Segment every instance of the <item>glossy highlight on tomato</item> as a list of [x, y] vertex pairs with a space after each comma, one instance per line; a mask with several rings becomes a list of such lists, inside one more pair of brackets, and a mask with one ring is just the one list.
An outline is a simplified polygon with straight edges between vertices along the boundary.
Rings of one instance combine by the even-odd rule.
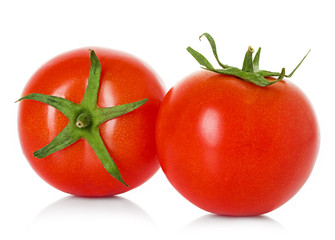
[[[62, 113], [51, 106], [37, 101], [25, 100], [20, 102], [18, 121], [19, 136], [23, 152], [33, 169], [47, 182], [59, 190], [78, 196], [109, 196], [128, 191], [140, 185], [149, 179], [159, 168], [155, 144], [155, 123], [160, 104], [164, 94], [164, 90], [158, 77], [146, 64], [129, 54], [115, 50], [100, 48], [93, 48], [101, 63], [101, 71], [100, 86], [97, 101], [98, 108], [106, 108], [138, 101], [143, 99], [147, 99], [146, 103], [136, 110], [101, 124], [99, 130], [103, 142], [125, 181], [129, 186], [127, 187], [108, 173], [88, 142], [82, 138], [65, 148], [40, 159], [35, 157], [33, 153], [50, 143], [65, 127], [70, 122]], [[82, 48], [62, 54], [46, 63], [34, 74], [25, 87], [22, 96], [34, 93], [56, 96], [69, 100], [77, 104], [83, 99], [90, 72], [90, 60], [88, 48]]]
[[319, 134], [317, 122], [314, 112], [308, 100], [301, 90], [289, 81], [283, 80], [267, 87], [260, 87], [235, 77], [202, 70], [187, 77], [169, 91], [162, 102], [157, 121], [156, 132], [157, 149], [161, 166], [169, 181], [184, 197], [197, 206], [205, 210], [216, 214], [237, 216], [256, 215], [267, 213], [277, 208], [293, 197], [306, 181], [312, 170], [318, 152], [319, 142]]

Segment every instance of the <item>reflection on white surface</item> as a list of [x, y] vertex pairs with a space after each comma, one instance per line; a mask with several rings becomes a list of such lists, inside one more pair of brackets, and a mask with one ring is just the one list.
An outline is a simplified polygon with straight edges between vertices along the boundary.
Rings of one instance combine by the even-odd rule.
[[[166, 222], [156, 224], [146, 212], [140, 207], [128, 199], [121, 197], [97, 198], [82, 198], [71, 196], [60, 199], [41, 210], [33, 220], [26, 231], [21, 233], [24, 234], [23, 239], [52, 239], [110, 239], [114, 238], [121, 239], [176, 239], [221, 239], [225, 237], [237, 237], [233, 239], [257, 239], [283, 239], [288, 237], [286, 229], [279, 223], [273, 219], [267, 216], [247, 217], [227, 217], [211, 214], [207, 214], [196, 219], [185, 225], [181, 221], [176, 225], [172, 224], [178, 219], [171, 219]], [[180, 218], [183, 213], [179, 212], [175, 217]], [[167, 216], [160, 216], [163, 218]]]
[[52, 218], [53, 219], [59, 217], [70, 216], [75, 218], [78, 217], [80, 218], [86, 216], [92, 217], [107, 218], [113, 218], [113, 217], [130, 215], [134, 218], [141, 218], [141, 221], [145, 221], [148, 222], [152, 221], [148, 214], [144, 210], [134, 203], [126, 198], [120, 197], [92, 198], [84, 198], [72, 196], [68, 196], [57, 201], [51, 204], [47, 207], [41, 211], [35, 219], [35, 221], [46, 220], [44, 219]]
[[137, 233], [151, 232], [155, 228], [155, 224], [147, 213], [133, 202], [122, 197], [98, 198], [82, 198], [71, 196], [60, 199], [44, 209], [36, 216], [26, 234], [25, 239], [49, 239], [68, 239], [69, 237], [85, 239], [95, 239], [98, 237], [110, 238], [114, 236], [131, 236]]
[[280, 238], [284, 234], [286, 233], [286, 229], [279, 223], [273, 219], [267, 216], [243, 217], [231, 217], [215, 215], [211, 214], [207, 214], [195, 220], [186, 226], [182, 231], [183, 234], [195, 233], [196, 232], [199, 237], [203, 234], [209, 234], [209, 236], [223, 237], [224, 236], [248, 237], [253, 236], [263, 236], [267, 235], [271, 236], [271, 239], [274, 239], [275, 235]]

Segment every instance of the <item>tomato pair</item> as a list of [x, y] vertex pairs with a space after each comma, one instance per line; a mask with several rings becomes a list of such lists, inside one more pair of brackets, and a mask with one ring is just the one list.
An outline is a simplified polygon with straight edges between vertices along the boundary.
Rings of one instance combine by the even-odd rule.
[[297, 68], [287, 76], [284, 69], [280, 72], [272, 72], [259, 69], [260, 48], [253, 59], [253, 48], [248, 49], [241, 69], [222, 64], [217, 55], [215, 43], [210, 34], [204, 34], [211, 46], [215, 57], [221, 68], [217, 69], [203, 56], [191, 48], [187, 49], [205, 69], [191, 75], [172, 88], [164, 98], [164, 90], [157, 76], [142, 62], [130, 55], [113, 50], [101, 49], [90, 50], [90, 60], [87, 49], [80, 49], [59, 56], [44, 65], [30, 80], [24, 91], [22, 100], [30, 99], [36, 101], [21, 101], [19, 113], [19, 132], [23, 151], [35, 171], [50, 184], [62, 191], [81, 196], [107, 196], [122, 193], [138, 186], [151, 177], [159, 169], [159, 162], [170, 183], [187, 199], [204, 210], [223, 215], [257, 215], [271, 211], [289, 200], [303, 185], [311, 172], [318, 152], [319, 136], [316, 118], [310, 104], [304, 94], [294, 85], [282, 78], [291, 76]]

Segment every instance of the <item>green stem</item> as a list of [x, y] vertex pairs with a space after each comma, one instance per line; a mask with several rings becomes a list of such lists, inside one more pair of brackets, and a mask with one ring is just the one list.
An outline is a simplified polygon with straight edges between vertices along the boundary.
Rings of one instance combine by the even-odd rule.
[[76, 126], [79, 128], [85, 128], [89, 126], [90, 126], [91, 122], [91, 118], [90, 114], [86, 113], [88, 112], [84, 112], [82, 113], [77, 117], [76, 122]]
[[248, 51], [246, 52], [242, 68], [242, 71], [247, 72], [254, 72], [253, 61], [252, 57], [254, 50], [253, 48], [249, 46], [248, 49]]

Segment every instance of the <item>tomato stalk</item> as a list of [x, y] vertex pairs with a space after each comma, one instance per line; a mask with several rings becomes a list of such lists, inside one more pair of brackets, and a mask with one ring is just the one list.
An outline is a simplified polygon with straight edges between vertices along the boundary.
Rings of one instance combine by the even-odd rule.
[[[242, 69], [223, 64], [219, 59], [217, 53], [216, 45], [214, 40], [209, 33], [204, 33], [198, 38], [201, 39], [204, 35], [209, 42], [212, 49], [212, 51], [217, 62], [223, 69], [218, 69], [213, 67], [213, 66], [203, 55], [192, 48], [188, 46], [187, 50], [198, 62], [204, 69], [218, 73], [223, 74], [235, 76], [243, 80], [254, 84], [258, 86], [264, 87], [275, 83], [282, 80], [285, 77], [291, 77], [308, 55], [310, 51], [310, 49], [307, 53], [299, 63], [290, 74], [286, 75], [285, 72], [285, 68], [282, 68], [281, 72], [275, 72], [264, 70], [259, 70], [259, 63], [261, 48], [258, 49], [254, 58], [253, 57], [254, 49], [249, 46], [244, 59]], [[276, 80], [272, 81], [267, 80], [266, 77], [275, 77], [275, 76], [279, 77]]]
[[88, 127], [91, 123], [91, 118], [90, 114], [89, 114], [85, 112], [84, 112], [82, 113], [78, 116], [78, 117], [76, 121], [76, 126], [79, 128], [84, 128]]
[[97, 106], [97, 102], [100, 80], [101, 67], [100, 62], [93, 50], [90, 50], [90, 57], [91, 65], [88, 80], [88, 84], [83, 98], [80, 104], [73, 103], [73, 102], [64, 98], [36, 93], [29, 94], [19, 99], [18, 101], [25, 100], [35, 100], [49, 105], [55, 108], [61, 112], [67, 117], [69, 121], [65, 128], [47, 145], [33, 153], [34, 156], [38, 158], [43, 158], [51, 154], [61, 150], [71, 145], [81, 138], [85, 138], [90, 145], [108, 173], [123, 184], [128, 186], [123, 179], [118, 168], [109, 153], [100, 135], [99, 126], [103, 123], [114, 118], [124, 115], [142, 106], [148, 99], [144, 99], [136, 102], [121, 105], [105, 108], [100, 108]]

